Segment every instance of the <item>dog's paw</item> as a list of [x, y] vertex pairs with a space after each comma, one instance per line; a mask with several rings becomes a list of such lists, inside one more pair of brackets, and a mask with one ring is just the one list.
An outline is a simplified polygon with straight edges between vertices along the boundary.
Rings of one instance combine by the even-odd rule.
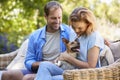
[[54, 64], [60, 67], [61, 65], [61, 61], [58, 61]]

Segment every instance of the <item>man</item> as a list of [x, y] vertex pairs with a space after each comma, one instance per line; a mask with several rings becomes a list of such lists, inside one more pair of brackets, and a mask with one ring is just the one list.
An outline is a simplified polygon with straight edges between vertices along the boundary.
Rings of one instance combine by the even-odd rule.
[[[62, 40], [62, 38], [65, 38], [69, 40], [70, 38], [70, 33], [73, 32], [72, 36], [73, 35], [75, 34], [74, 31], [71, 30], [71, 28], [64, 24], [62, 24], [62, 8], [60, 4], [58, 2], [54, 1], [51, 1], [47, 3], [44, 8], [45, 20], [46, 18], [47, 24], [42, 28], [37, 30], [30, 35], [29, 40], [27, 52], [25, 60], [25, 65], [27, 69], [28, 70], [20, 70], [3, 72], [2, 80], [10, 80], [10, 77], [12, 77], [12, 79], [11, 80], [21, 80], [23, 77], [23, 80], [33, 80], [40, 64], [40, 62], [45, 61], [50, 61], [54, 63], [54, 61], [60, 54], [60, 53], [65, 51], [66, 49], [66, 48]], [[9, 73], [11, 72], [12, 74]]]

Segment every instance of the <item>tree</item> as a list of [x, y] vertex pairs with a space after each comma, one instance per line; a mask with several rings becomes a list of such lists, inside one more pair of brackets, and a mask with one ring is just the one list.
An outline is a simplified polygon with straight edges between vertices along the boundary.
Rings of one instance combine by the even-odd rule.
[[[9, 41], [10, 42], [16, 44], [17, 46], [21, 46], [20, 45], [26, 36], [29, 36], [30, 33], [38, 28], [42, 27], [45, 23], [43, 9], [44, 5], [49, 1], [52, 1], [50, 0], [0, 0], [0, 33], [1, 35], [5, 35]], [[114, 0], [109, 4], [102, 2], [100, 1], [102, 0], [78, 0], [80, 1], [74, 0], [55, 0], [58, 1], [62, 4], [63, 8], [63, 22], [68, 24], [68, 17], [71, 11], [76, 7], [81, 6], [86, 7], [92, 10], [96, 16], [96, 17], [101, 18], [105, 17], [103, 18], [107, 19], [116, 24], [120, 22], [120, 18], [119, 20], [120, 14], [120, 8], [119, 10], [120, 5], [118, 4], [120, 4], [119, 0]]]

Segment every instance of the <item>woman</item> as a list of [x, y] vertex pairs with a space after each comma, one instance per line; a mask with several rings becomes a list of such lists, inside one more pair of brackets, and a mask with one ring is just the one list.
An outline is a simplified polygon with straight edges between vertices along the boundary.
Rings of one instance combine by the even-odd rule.
[[[62, 53], [59, 58], [60, 60], [64, 60], [72, 64], [77, 68], [81, 69], [82, 68], [92, 68], [99, 67], [101, 66], [99, 58], [99, 55], [102, 50], [104, 47], [104, 40], [100, 35], [95, 29], [96, 29], [96, 22], [95, 17], [91, 11], [86, 8], [81, 7], [77, 7], [79, 8], [74, 9], [70, 16], [69, 21], [70, 26], [73, 28], [77, 35], [78, 39], [80, 43], [80, 52], [77, 58], [78, 59], [71, 57], [71, 56], [67, 54], [67, 52]], [[64, 70], [63, 70], [57, 66], [49, 62], [44, 62], [40, 64], [37, 75], [36, 76], [35, 80], [63, 80], [63, 78], [62, 74]]]

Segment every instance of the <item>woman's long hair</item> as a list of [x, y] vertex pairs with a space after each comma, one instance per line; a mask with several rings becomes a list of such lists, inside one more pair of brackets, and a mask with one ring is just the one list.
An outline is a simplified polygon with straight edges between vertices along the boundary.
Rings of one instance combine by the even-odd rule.
[[75, 8], [71, 14], [69, 18], [69, 25], [72, 26], [72, 22], [76, 22], [83, 21], [88, 24], [87, 30], [86, 30], [85, 34], [86, 36], [92, 33], [96, 28], [96, 22], [94, 14], [88, 9], [83, 7], [77, 7], [79, 8]]

